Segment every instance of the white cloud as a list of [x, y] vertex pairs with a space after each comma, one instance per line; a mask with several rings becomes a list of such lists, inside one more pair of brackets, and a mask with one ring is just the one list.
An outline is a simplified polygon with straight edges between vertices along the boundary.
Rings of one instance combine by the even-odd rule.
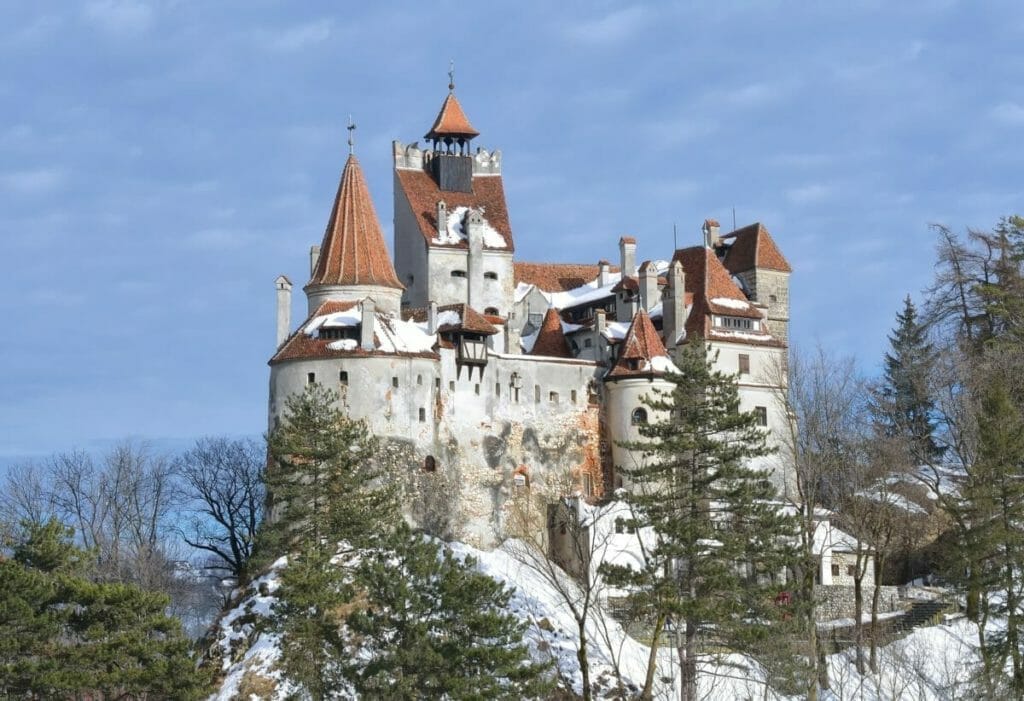
[[584, 43], [599, 45], [617, 43], [633, 36], [646, 26], [652, 19], [651, 13], [646, 7], [634, 6], [617, 10], [600, 18], [571, 25], [566, 30], [566, 34], [570, 39]]
[[1012, 102], [1004, 102], [991, 109], [990, 116], [995, 120], [1002, 123], [1012, 125], [1024, 125], [1024, 107], [1020, 104]]
[[268, 46], [275, 51], [286, 52], [300, 51], [310, 46], [324, 42], [331, 36], [333, 23], [331, 19], [326, 18], [290, 27], [281, 32], [269, 35]]
[[103, 30], [114, 34], [127, 35], [143, 34], [153, 25], [155, 18], [154, 8], [149, 4], [140, 0], [94, 0], [85, 6], [85, 17], [91, 22]]
[[824, 200], [830, 197], [833, 191], [833, 187], [818, 183], [793, 188], [786, 191], [786, 197], [795, 204], [800, 205], [813, 204]]
[[17, 194], [26, 195], [37, 194], [51, 191], [59, 187], [65, 181], [66, 175], [64, 169], [53, 167], [44, 167], [27, 170], [13, 171], [0, 173], [0, 189]]

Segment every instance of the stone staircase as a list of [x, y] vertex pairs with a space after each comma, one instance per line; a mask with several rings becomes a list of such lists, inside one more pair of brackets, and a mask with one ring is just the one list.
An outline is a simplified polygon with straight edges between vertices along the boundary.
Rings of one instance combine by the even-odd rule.
[[919, 627], [938, 623], [942, 614], [949, 610], [950, 603], [940, 600], [924, 600], [913, 603], [903, 616], [899, 620], [898, 626], [901, 631], [909, 631]]

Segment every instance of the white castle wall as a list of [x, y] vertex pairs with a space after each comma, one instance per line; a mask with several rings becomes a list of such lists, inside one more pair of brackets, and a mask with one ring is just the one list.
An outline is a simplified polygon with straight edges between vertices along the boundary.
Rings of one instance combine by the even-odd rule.
[[[621, 468], [633, 469], [640, 466], [641, 456], [625, 448], [621, 444], [626, 442], [642, 440], [639, 429], [632, 421], [632, 414], [636, 408], [645, 408], [649, 423], [665, 420], [664, 412], [657, 412], [648, 407], [644, 397], [653, 398], [657, 391], [670, 391], [672, 387], [671, 383], [658, 379], [637, 377], [639, 378], [624, 378], [608, 382], [603, 386], [607, 397], [605, 410], [608, 435], [616, 478], [616, 484], [612, 487], [628, 486], [628, 479], [620, 472]], [[619, 477], [624, 481], [620, 486]]]
[[[321, 360], [288, 360], [271, 366], [270, 427], [284, 409], [284, 398], [290, 393], [302, 391], [311, 372], [317, 381], [342, 393], [342, 408], [353, 418], [366, 420], [372, 432], [391, 444], [389, 451], [402, 467], [408, 515], [433, 531], [492, 547], [503, 533], [505, 511], [516, 488], [513, 476], [517, 469], [528, 473], [532, 489], [542, 490], [571, 477], [578, 482], [580, 470], [597, 470], [598, 408], [588, 402], [597, 367], [589, 362], [521, 356], [491, 356], [481, 376], [479, 368], [458, 370], [454, 351], [441, 348], [440, 359], [380, 355]], [[422, 469], [427, 455], [435, 457], [437, 473], [425, 474]], [[339, 372], [348, 372], [348, 385], [339, 384]], [[512, 384], [517, 376], [518, 394]]]

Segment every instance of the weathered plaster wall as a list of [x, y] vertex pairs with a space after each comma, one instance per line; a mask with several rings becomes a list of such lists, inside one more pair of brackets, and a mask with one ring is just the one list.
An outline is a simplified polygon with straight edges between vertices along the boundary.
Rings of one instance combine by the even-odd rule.
[[426, 255], [426, 245], [411, 207], [395, 172], [393, 185], [394, 219], [394, 255], [395, 269], [400, 281], [406, 288], [403, 300], [408, 307], [425, 307], [428, 301], [428, 278], [423, 272], [427, 270]]
[[[457, 367], [454, 351], [442, 348], [440, 360], [391, 356], [352, 357], [339, 359], [289, 361], [272, 366], [270, 401], [271, 427], [284, 408], [284, 398], [290, 393], [302, 391], [312, 371], [317, 382], [340, 391], [342, 406], [351, 417], [367, 421], [370, 430], [388, 444], [388, 455], [404, 476], [407, 513], [435, 531], [481, 545], [493, 545], [503, 531], [506, 506], [516, 489], [514, 475], [518, 471], [529, 476], [530, 489], [546, 490], [552, 481], [566, 481], [566, 474], [579, 485], [584, 473], [596, 471], [598, 406], [588, 403], [588, 389], [597, 369], [593, 364], [577, 361], [541, 360], [527, 356], [491, 356], [484, 370]], [[436, 473], [424, 473], [423, 467], [427, 455], [435, 459]], [[347, 372], [348, 385], [340, 384], [339, 372]]]

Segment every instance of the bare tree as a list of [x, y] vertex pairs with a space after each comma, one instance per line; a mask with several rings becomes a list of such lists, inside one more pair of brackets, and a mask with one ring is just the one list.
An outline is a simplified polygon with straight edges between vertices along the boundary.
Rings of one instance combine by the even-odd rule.
[[26, 462], [10, 466], [3, 480], [3, 487], [0, 491], [0, 521], [9, 529], [17, 528], [23, 522], [39, 525], [45, 523], [54, 513], [53, 494], [49, 484], [46, 466], [35, 462]]
[[776, 388], [775, 401], [788, 421], [785, 427], [774, 433], [780, 444], [779, 457], [785, 472], [792, 476], [784, 495], [799, 520], [799, 556], [795, 574], [797, 612], [806, 638], [807, 676], [805, 694], [810, 701], [818, 698], [818, 688], [829, 688], [828, 668], [825, 663], [823, 643], [817, 635], [815, 589], [816, 579], [820, 564], [815, 548], [815, 534], [822, 516], [821, 506], [834, 507], [856, 443], [860, 407], [864, 399], [863, 382], [856, 370], [854, 358], [835, 358], [819, 347], [811, 355], [790, 350], [788, 367], [782, 363], [767, 370], [766, 383]]
[[253, 547], [257, 527], [262, 519], [265, 496], [262, 474], [266, 461], [265, 447], [252, 440], [232, 440], [222, 437], [207, 437], [197, 441], [194, 447], [180, 456], [177, 462], [184, 498], [192, 513], [178, 529], [186, 543], [213, 556], [209, 567], [226, 573], [237, 581], [243, 579]]

